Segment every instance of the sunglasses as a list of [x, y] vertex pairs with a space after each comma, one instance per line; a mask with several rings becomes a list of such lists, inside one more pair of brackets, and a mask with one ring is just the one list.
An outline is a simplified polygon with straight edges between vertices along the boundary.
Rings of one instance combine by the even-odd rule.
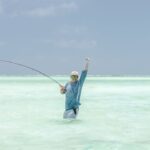
[[76, 75], [71, 75], [71, 78], [76, 79], [78, 79], [78, 76]]

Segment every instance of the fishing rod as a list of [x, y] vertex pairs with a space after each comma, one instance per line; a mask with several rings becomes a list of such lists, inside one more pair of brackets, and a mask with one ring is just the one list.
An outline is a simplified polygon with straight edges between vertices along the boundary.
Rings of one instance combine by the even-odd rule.
[[13, 64], [24, 67], [25, 68], [27, 68], [34, 71], [39, 73], [40, 74], [41, 74], [46, 77], [53, 81], [60, 86], [62, 86], [58, 81], [54, 79], [50, 76], [34, 68], [27, 66], [26, 65], [15, 62], [7, 60], [0, 60], [0, 62]]

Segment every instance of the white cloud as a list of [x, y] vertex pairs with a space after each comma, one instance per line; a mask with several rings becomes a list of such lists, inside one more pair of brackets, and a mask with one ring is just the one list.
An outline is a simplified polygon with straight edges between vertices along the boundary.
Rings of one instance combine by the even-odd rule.
[[42, 8], [35, 8], [35, 9], [24, 12], [22, 13], [25, 15], [32, 16], [41, 17], [50, 16], [54, 16], [56, 14], [55, 7], [51, 6], [52, 7]]
[[0, 14], [4, 13], [3, 12], [2, 2], [0, 0]]
[[52, 45], [52, 46], [60, 48], [64, 48], [69, 49], [67, 48], [74, 49], [72, 48], [79, 49], [84, 49], [95, 48], [97, 45], [97, 41], [95, 40], [77, 40], [75, 39], [71, 40], [67, 40], [64, 39], [60, 40], [47, 40], [44, 42], [49, 43]]
[[71, 3], [65, 3], [61, 4], [58, 8], [65, 10], [72, 10], [70, 11], [74, 10], [77, 10], [78, 8], [77, 4], [73, 2], [69, 2]]
[[88, 27], [82, 26], [77, 26], [71, 25], [73, 26], [69, 25], [65, 25], [61, 27], [57, 30], [58, 34], [68, 35], [69, 34], [70, 36], [70, 32], [72, 34], [81, 34], [79, 35], [84, 34], [88, 32]]
[[6, 43], [2, 41], [0, 41], [0, 46], [4, 46]]
[[38, 17], [42, 17], [57, 16], [67, 14], [65, 13], [76, 12], [78, 10], [78, 6], [75, 2], [71, 1], [72, 2], [66, 2], [52, 3], [52, 2], [44, 6], [40, 6], [36, 4], [32, 5], [32, 8], [28, 6], [27, 6], [22, 9], [18, 8], [18, 10], [16, 5], [16, 8], [12, 10], [11, 15], [11, 16], [15, 17], [16, 16], [25, 16]]
[[37, 8], [30, 10], [24, 13], [30, 16], [42, 17], [49, 16], [53, 16], [65, 14], [67, 12], [69, 12], [76, 11], [78, 8], [77, 4], [73, 2], [69, 3], [64, 3], [57, 5], [53, 5], [46, 7]]

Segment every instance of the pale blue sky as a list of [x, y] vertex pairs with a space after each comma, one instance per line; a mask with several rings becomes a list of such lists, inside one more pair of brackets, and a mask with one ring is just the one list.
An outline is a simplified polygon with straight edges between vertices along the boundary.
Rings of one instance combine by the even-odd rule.
[[[22, 63], [36, 68], [49, 74], [68, 74], [73, 70], [81, 70], [83, 67], [84, 58], [87, 56], [91, 57], [90, 74], [109, 75], [107, 74], [118, 75], [150, 75], [150, 71], [149, 67], [150, 61], [150, 1], [148, 0], [70, 0], [0, 0], [0, 59], [7, 59]], [[31, 74], [34, 72], [6, 64], [0, 64], [0, 74]]]

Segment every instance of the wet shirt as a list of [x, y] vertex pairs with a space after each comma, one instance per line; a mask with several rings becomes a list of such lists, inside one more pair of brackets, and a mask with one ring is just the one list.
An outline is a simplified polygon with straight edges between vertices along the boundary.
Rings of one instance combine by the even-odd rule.
[[87, 74], [87, 70], [83, 70], [81, 74], [80, 79], [77, 81], [72, 83], [70, 82], [65, 85], [66, 93], [65, 108], [67, 110], [75, 108], [78, 108], [80, 104], [80, 98], [83, 84], [85, 80]]

